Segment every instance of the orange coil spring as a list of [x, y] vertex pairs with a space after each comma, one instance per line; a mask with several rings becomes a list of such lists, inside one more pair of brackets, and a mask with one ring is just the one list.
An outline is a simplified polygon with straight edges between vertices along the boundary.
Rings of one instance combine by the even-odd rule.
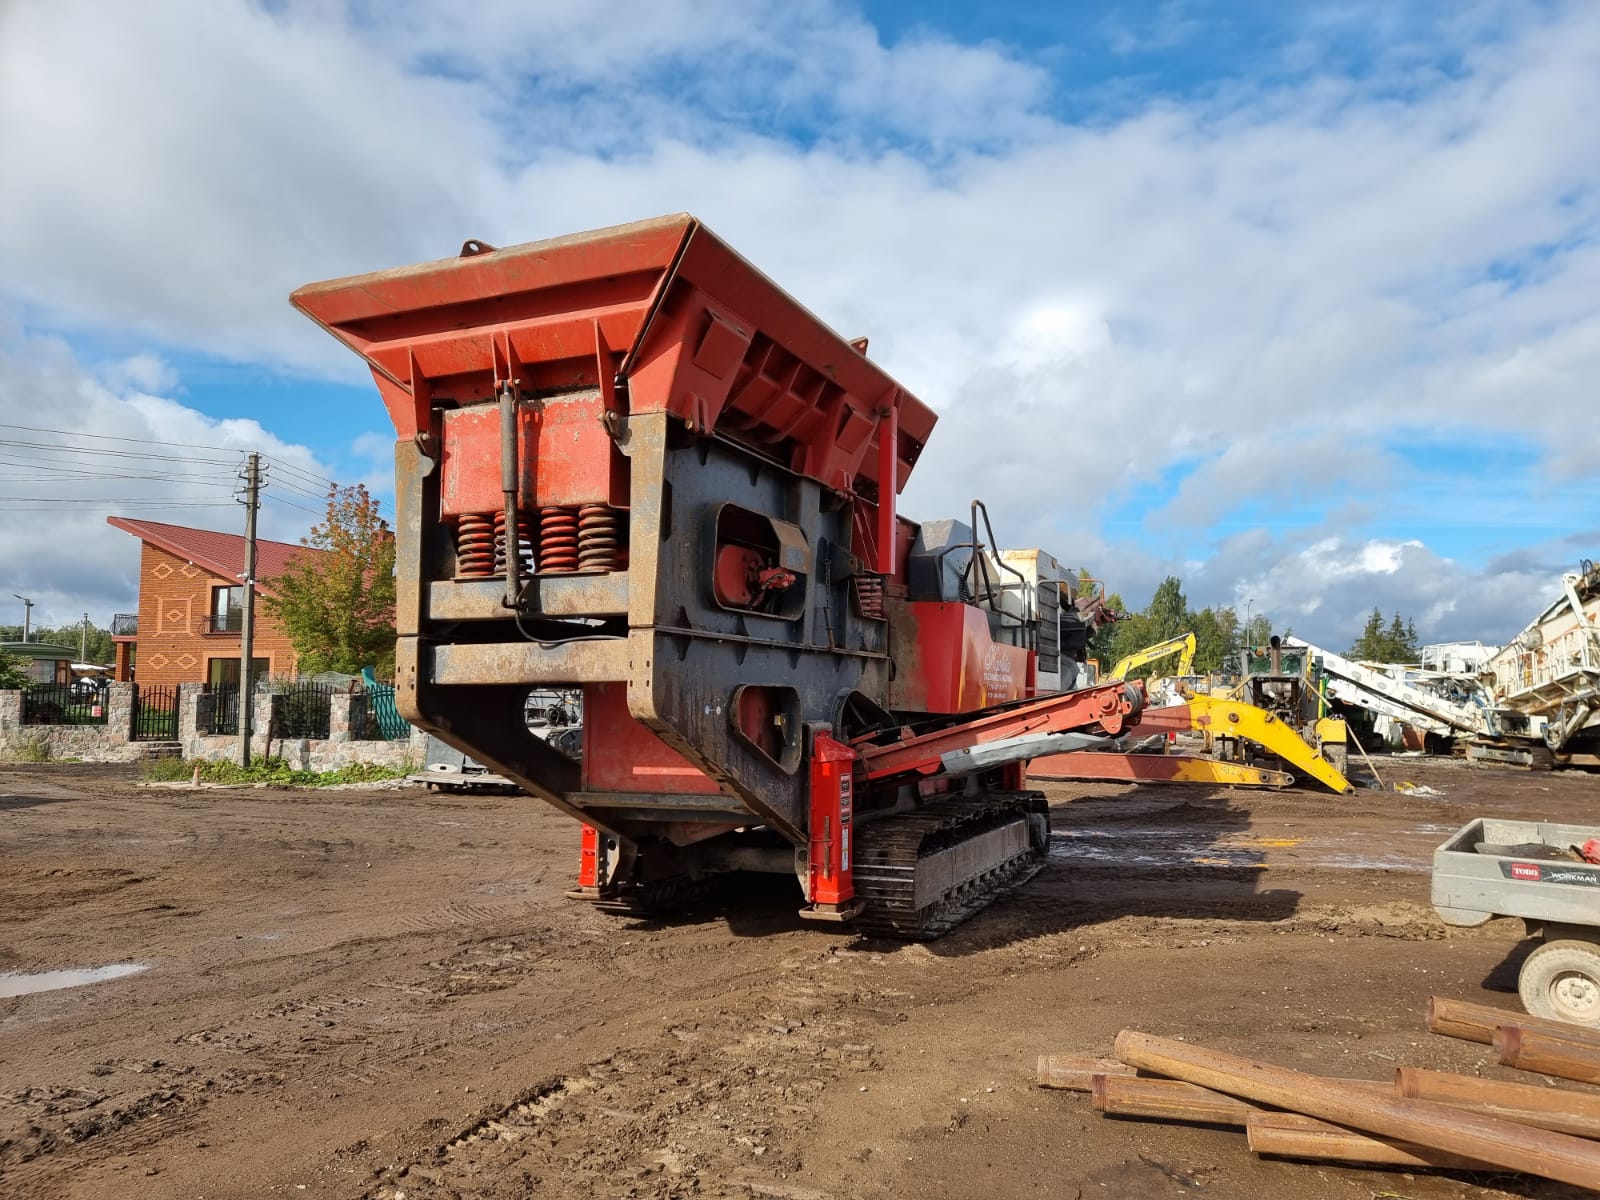
[[876, 575], [857, 575], [855, 579], [859, 607], [863, 616], [874, 619], [884, 619], [884, 586], [882, 578]]
[[[517, 549], [520, 575], [524, 577], [531, 574], [533, 553], [532, 544], [532, 518], [527, 514], [519, 511], [517, 527]], [[501, 510], [494, 515], [494, 574], [503, 576], [506, 571], [505, 542], [505, 513]]]
[[583, 506], [579, 511], [578, 544], [579, 570], [614, 571], [623, 568], [626, 552], [623, 524], [624, 515], [620, 511], [605, 505], [592, 504]]
[[570, 573], [579, 569], [579, 518], [576, 508], [551, 506], [542, 509], [540, 513], [538, 565], [540, 573]]
[[496, 564], [495, 541], [495, 523], [489, 514], [461, 514], [456, 521], [457, 575], [466, 578], [487, 578], [495, 573]]

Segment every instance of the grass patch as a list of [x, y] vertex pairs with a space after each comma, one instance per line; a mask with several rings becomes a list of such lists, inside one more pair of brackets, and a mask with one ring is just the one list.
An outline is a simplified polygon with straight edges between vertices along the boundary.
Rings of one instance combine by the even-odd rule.
[[13, 747], [7, 756], [8, 761], [19, 763], [46, 763], [52, 761], [52, 753], [48, 737], [44, 735], [22, 736], [13, 743]]
[[166, 759], [153, 760], [144, 764], [144, 778], [151, 781], [186, 781], [193, 778], [198, 767], [200, 781], [221, 784], [246, 785], [264, 783], [298, 787], [313, 787], [374, 782], [402, 777], [409, 773], [406, 768], [363, 763], [350, 764], [337, 769], [323, 772], [293, 769], [281, 758], [256, 759], [247, 769], [226, 761]]

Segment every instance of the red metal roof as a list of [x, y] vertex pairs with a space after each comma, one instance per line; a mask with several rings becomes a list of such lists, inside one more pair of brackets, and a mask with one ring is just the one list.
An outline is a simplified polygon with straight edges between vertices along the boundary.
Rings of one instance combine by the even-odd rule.
[[[224, 533], [145, 520], [108, 516], [107, 523], [201, 567], [224, 579], [237, 580], [242, 575], [245, 555], [245, 538], [241, 535]], [[271, 595], [271, 589], [262, 583], [283, 573], [294, 556], [302, 553], [316, 555], [327, 553], [319, 549], [257, 538], [257, 591]]]

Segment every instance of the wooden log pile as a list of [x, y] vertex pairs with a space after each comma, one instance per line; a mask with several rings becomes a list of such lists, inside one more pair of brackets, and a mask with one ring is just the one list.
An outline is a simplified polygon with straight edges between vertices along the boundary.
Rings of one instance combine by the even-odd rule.
[[[1242, 1129], [1255, 1154], [1317, 1161], [1421, 1169], [1520, 1172], [1600, 1191], [1600, 1093], [1542, 1084], [1498, 1081], [1402, 1065], [1386, 1080], [1348, 1079], [1316, 1075], [1127, 1029], [1117, 1035], [1112, 1058], [1049, 1055], [1038, 1058], [1039, 1086], [1089, 1093], [1094, 1109], [1109, 1117], [1205, 1123]], [[1430, 1032], [1491, 1045], [1503, 1066], [1600, 1085], [1600, 1031], [1436, 996], [1429, 1003], [1427, 1021]]]

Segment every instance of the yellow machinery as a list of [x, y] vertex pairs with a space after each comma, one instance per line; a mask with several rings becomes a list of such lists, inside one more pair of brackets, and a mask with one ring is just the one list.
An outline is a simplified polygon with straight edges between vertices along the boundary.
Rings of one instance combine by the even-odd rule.
[[1190, 674], [1196, 651], [1196, 638], [1192, 632], [1170, 638], [1139, 650], [1121, 659], [1106, 677], [1107, 681], [1126, 679], [1129, 672], [1162, 659], [1174, 653], [1180, 654], [1176, 675], [1183, 676]]
[[1204, 734], [1208, 751], [1224, 762], [1254, 767], [1283, 765], [1295, 773], [1307, 776], [1344, 795], [1355, 790], [1343, 773], [1345, 745], [1344, 721], [1333, 718], [1316, 719], [1307, 737], [1280, 714], [1252, 704], [1199, 694], [1188, 697], [1185, 706], [1190, 716], [1190, 729]]
[[[1204, 738], [1206, 756], [1080, 752], [1035, 759], [1028, 768], [1028, 778], [1040, 780], [1123, 780], [1131, 782], [1209, 783], [1230, 786], [1286, 787], [1298, 777], [1313, 780], [1341, 795], [1355, 790], [1345, 776], [1346, 734], [1343, 720], [1321, 715], [1320, 700], [1309, 679], [1285, 670], [1282, 658], [1274, 652], [1267, 670], [1250, 674], [1230, 695], [1185, 692], [1182, 704], [1147, 710], [1130, 734], [1199, 732]], [[1181, 654], [1176, 675], [1188, 676], [1197, 647], [1193, 633], [1174, 637], [1135, 652], [1117, 663], [1108, 679], [1123, 679], [1128, 672], [1175, 653]], [[1300, 719], [1302, 705], [1310, 710]]]

